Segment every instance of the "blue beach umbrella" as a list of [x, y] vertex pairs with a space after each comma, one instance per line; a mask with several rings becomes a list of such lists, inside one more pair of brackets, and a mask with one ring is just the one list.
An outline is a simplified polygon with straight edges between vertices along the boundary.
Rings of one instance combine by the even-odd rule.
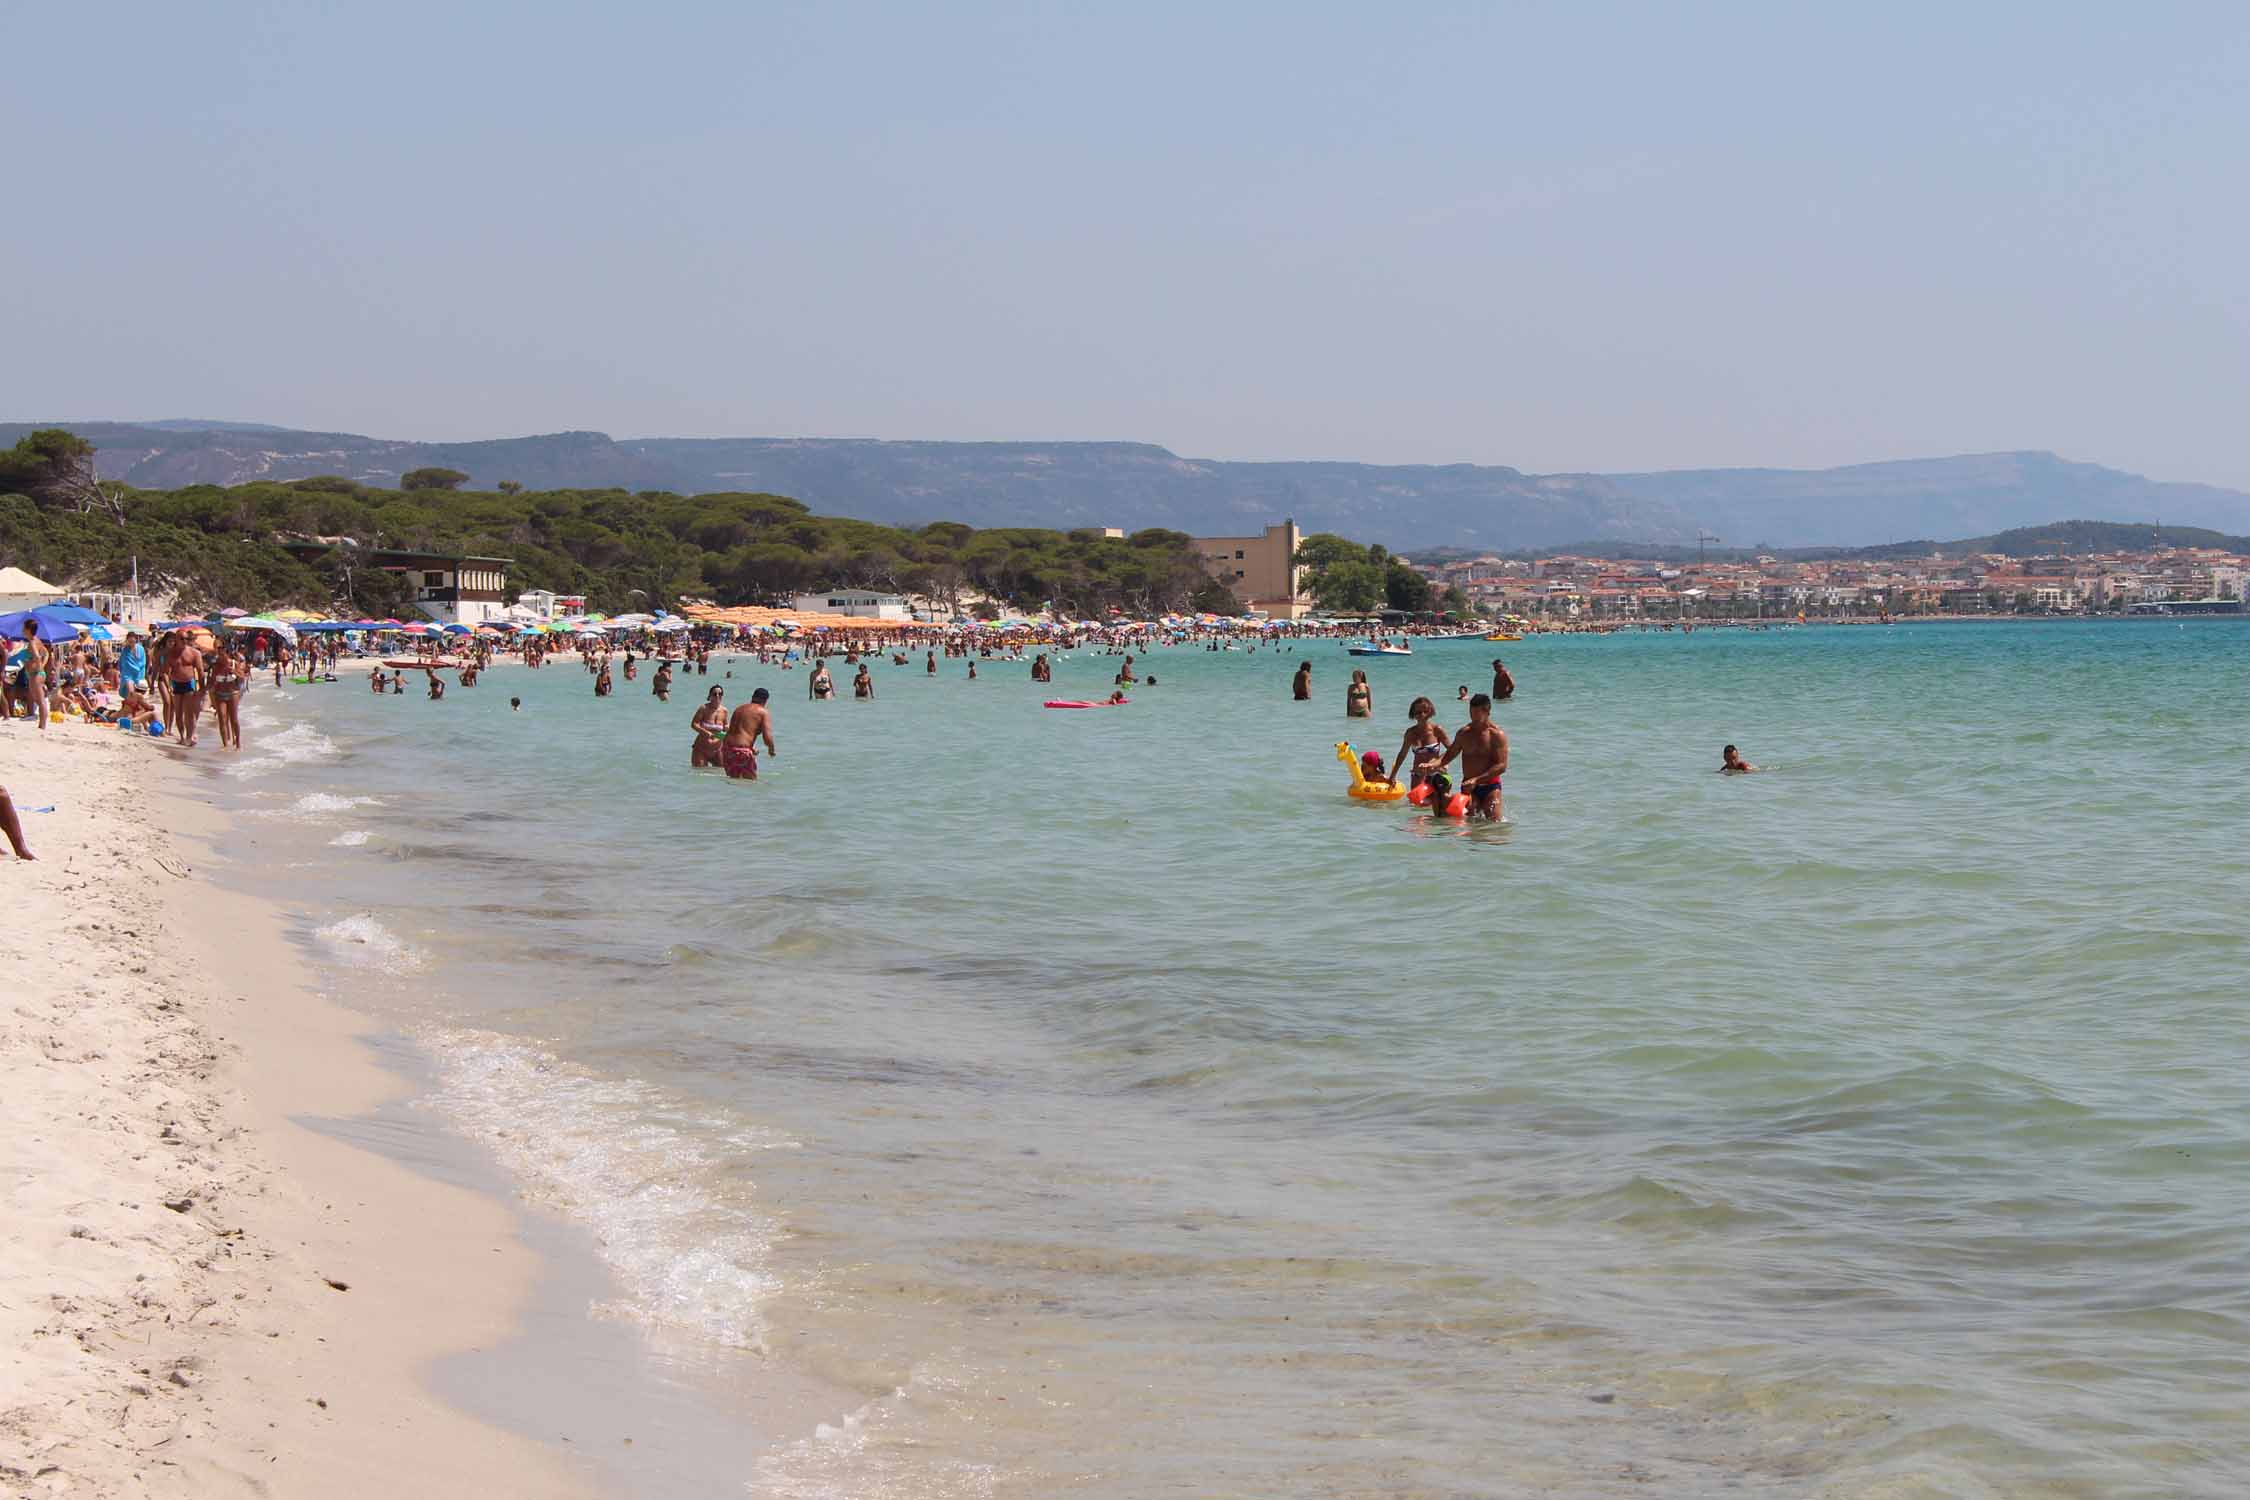
[[71, 604], [64, 603], [36, 607], [29, 612], [40, 624], [43, 632], [54, 626], [58, 634], [70, 634], [69, 628], [80, 624], [93, 625], [111, 623], [103, 616], [95, 611]]

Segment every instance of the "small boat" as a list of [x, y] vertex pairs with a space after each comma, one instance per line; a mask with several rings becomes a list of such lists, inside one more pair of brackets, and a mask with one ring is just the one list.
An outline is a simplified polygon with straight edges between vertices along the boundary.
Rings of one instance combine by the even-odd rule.
[[1413, 654], [1410, 646], [1371, 642], [1351, 644], [1348, 648], [1349, 654], [1356, 656], [1409, 656]]
[[1504, 632], [1494, 632], [1485, 635], [1482, 639], [1492, 642], [1514, 642], [1524, 639], [1520, 634]]

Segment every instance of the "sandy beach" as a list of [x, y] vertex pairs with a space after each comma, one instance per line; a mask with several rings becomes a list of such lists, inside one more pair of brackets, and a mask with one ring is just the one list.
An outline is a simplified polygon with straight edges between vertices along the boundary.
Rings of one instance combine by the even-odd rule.
[[592, 1478], [566, 1453], [477, 1422], [431, 1395], [424, 1373], [443, 1356], [491, 1346], [512, 1332], [537, 1268], [507, 1203], [426, 1177], [302, 1123], [363, 1113], [402, 1093], [402, 1081], [376, 1064], [355, 1017], [316, 995], [274, 908], [214, 888], [202, 875], [231, 834], [175, 752], [100, 728], [62, 724], [42, 735], [20, 721], [0, 727], [0, 780], [22, 810], [35, 862], [4, 861], [0, 1044], [8, 1086], [0, 1092], [9, 1228], [0, 1263], [0, 1484], [20, 1495], [566, 1496], [593, 1493]]

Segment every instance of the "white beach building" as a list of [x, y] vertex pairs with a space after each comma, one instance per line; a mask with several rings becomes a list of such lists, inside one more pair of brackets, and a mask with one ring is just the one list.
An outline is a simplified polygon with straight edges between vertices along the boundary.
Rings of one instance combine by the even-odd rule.
[[906, 621], [913, 617], [904, 596], [864, 590], [839, 589], [797, 595], [792, 602], [793, 609], [804, 612], [822, 612], [859, 618]]

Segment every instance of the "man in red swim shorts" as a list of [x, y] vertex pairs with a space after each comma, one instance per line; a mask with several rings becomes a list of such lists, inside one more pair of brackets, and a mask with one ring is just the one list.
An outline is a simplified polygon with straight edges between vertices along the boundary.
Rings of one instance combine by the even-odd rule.
[[1441, 770], [1457, 757], [1461, 759], [1465, 784], [1463, 790], [1470, 797], [1473, 811], [1494, 822], [1502, 818], [1501, 780], [1510, 760], [1507, 734], [1490, 720], [1492, 699], [1486, 694], [1476, 694], [1470, 700], [1470, 723], [1455, 734], [1450, 748], [1437, 767]]
[[737, 707], [732, 714], [721, 748], [721, 763], [726, 776], [732, 779], [758, 779], [757, 741], [762, 737], [768, 754], [779, 756], [771, 730], [770, 712], [766, 706], [770, 695], [766, 688], [760, 687], [753, 692], [750, 702]]

